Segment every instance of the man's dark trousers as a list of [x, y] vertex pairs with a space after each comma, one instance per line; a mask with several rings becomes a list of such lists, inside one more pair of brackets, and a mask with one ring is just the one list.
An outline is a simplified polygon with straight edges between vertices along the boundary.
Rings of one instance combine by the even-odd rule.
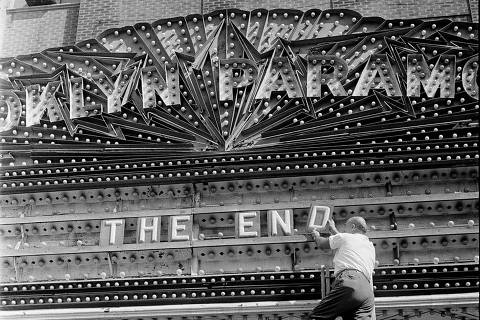
[[310, 319], [319, 320], [333, 320], [338, 316], [342, 316], [343, 320], [368, 320], [372, 319], [372, 311], [374, 307], [374, 297], [371, 285], [365, 276], [359, 271], [353, 270], [345, 270], [339, 273], [334, 281], [332, 290], [320, 303], [317, 307], [315, 307], [310, 315]]

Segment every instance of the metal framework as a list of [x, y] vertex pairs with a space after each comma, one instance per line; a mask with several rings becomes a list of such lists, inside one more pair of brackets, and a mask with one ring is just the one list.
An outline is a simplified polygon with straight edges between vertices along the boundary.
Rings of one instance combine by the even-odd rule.
[[[328, 206], [339, 225], [353, 213], [367, 218], [378, 259], [374, 278], [378, 319], [433, 319], [447, 315], [454, 319], [478, 319], [478, 207], [478, 24], [451, 21], [365, 17], [351, 10], [229, 10], [165, 19], [107, 30], [94, 39], [37, 53], [0, 60], [0, 135], [1, 142], [0, 301], [5, 317], [33, 319], [165, 318], [180, 319], [299, 319], [328, 292], [332, 278], [331, 255], [318, 249], [306, 239], [312, 206]], [[272, 210], [284, 220], [279, 233], [272, 232]], [[112, 224], [118, 223], [118, 233], [113, 237]]]

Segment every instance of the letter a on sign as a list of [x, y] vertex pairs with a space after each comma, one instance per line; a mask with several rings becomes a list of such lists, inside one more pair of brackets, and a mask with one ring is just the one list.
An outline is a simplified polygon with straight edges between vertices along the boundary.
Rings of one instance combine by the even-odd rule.
[[318, 229], [322, 230], [325, 228], [326, 224], [330, 217], [333, 210], [333, 207], [327, 206], [317, 206], [313, 205], [310, 207], [310, 211], [308, 216], [307, 225], [307, 231], [313, 231], [314, 229]]

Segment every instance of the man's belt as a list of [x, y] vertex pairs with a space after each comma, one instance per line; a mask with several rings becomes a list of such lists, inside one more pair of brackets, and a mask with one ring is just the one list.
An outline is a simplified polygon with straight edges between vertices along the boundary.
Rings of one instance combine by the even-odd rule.
[[369, 283], [370, 283], [370, 281], [368, 277], [361, 271], [360, 270], [351, 268], [352, 269], [344, 269], [337, 273], [338, 274], [334, 277], [338, 278], [345, 272], [349, 271], [353, 271], [357, 272], [361, 274], [366, 278]]

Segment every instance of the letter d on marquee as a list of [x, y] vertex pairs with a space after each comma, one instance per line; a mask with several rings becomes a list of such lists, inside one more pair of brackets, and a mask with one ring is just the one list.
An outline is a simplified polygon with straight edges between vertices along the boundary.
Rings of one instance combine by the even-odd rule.
[[333, 207], [327, 206], [321, 206], [311, 205], [310, 210], [307, 221], [307, 231], [312, 231], [315, 229], [319, 229], [321, 230], [325, 228], [326, 224], [330, 217], [333, 211]]

